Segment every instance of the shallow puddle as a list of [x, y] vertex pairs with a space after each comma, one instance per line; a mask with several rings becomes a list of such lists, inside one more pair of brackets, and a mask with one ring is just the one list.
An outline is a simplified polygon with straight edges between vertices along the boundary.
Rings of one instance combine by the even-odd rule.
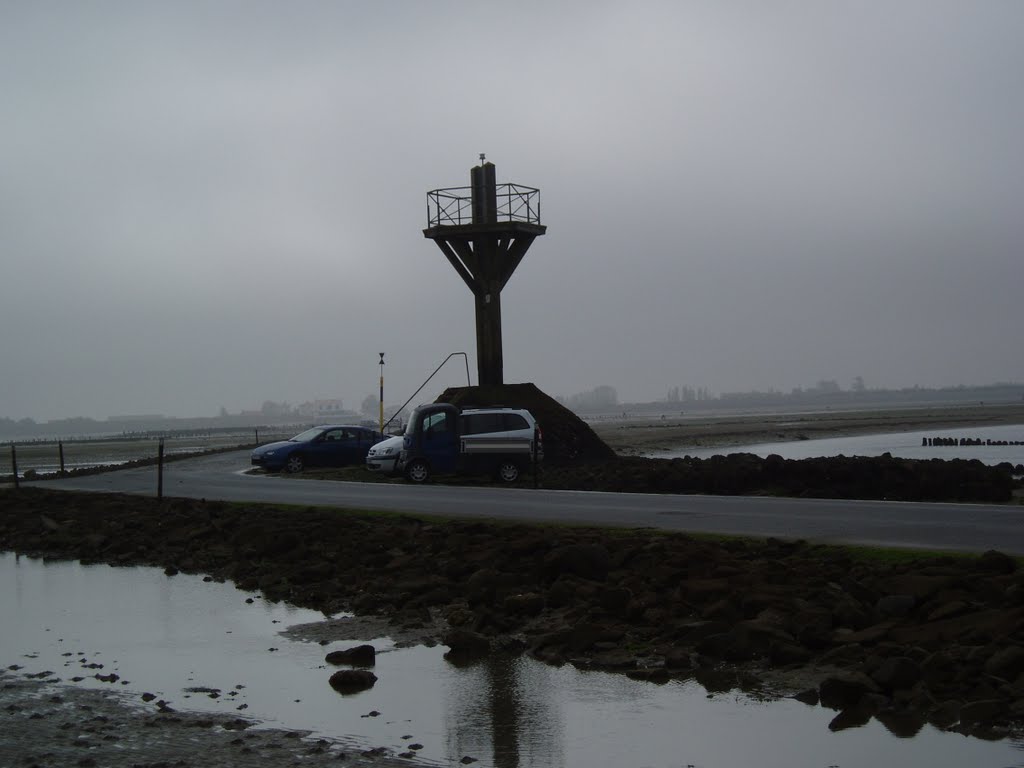
[[287, 639], [277, 634], [287, 626], [321, 620], [322, 614], [268, 602], [225, 585], [182, 574], [169, 577], [158, 569], [85, 566], [75, 562], [43, 562], [5, 553], [0, 555], [0, 667], [20, 666], [17, 675], [53, 671], [63, 684], [119, 691], [143, 707], [142, 692], [152, 693], [175, 708], [243, 715], [269, 727], [308, 730], [321, 737], [401, 754], [417, 743], [420, 762], [452, 766], [468, 755], [477, 767], [522, 768], [537, 766], [661, 766], [789, 768], [793, 766], [1024, 766], [1023, 746], [1012, 741], [987, 742], [925, 727], [910, 738], [899, 738], [874, 720], [862, 727], [834, 733], [827, 726], [836, 713], [792, 701], [758, 702], [736, 692], [711, 694], [695, 682], [658, 685], [633, 681], [622, 676], [552, 667], [523, 658], [490, 660], [460, 667], [443, 660], [443, 647], [396, 649], [387, 638], [377, 639], [376, 687], [350, 697], [337, 694], [327, 683], [334, 668], [324, 664], [325, 653], [357, 644], [348, 640], [327, 645]]

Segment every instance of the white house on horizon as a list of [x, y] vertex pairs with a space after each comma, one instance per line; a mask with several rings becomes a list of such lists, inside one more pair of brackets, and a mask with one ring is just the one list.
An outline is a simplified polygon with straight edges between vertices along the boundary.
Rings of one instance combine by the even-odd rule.
[[299, 415], [318, 421], [331, 421], [343, 416], [351, 416], [352, 414], [344, 409], [343, 403], [342, 399], [319, 399], [312, 401], [308, 401], [296, 407], [295, 411]]

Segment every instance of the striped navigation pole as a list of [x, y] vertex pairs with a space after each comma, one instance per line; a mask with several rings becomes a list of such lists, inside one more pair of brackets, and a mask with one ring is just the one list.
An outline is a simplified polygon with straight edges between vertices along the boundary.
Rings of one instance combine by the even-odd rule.
[[383, 435], [384, 423], [384, 406], [383, 383], [384, 359], [385, 353], [378, 353], [380, 358], [379, 364], [380, 366], [380, 383], [379, 406], [379, 430]]

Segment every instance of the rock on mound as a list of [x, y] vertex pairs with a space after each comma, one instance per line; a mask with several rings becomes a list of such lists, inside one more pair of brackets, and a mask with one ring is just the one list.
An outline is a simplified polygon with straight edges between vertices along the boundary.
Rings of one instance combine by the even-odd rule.
[[542, 431], [546, 463], [562, 464], [572, 462], [600, 461], [614, 458], [615, 454], [582, 419], [540, 390], [532, 382], [488, 387], [469, 387], [449, 388], [438, 397], [437, 402], [449, 403], [464, 408], [502, 406], [528, 409], [539, 422]]

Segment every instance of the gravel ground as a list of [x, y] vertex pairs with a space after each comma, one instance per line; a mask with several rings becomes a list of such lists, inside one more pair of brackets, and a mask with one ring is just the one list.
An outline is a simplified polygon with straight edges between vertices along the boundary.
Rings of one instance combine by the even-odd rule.
[[268, 766], [360, 766], [384, 768], [417, 766], [416, 760], [386, 754], [385, 749], [364, 751], [351, 745], [309, 737], [305, 732], [256, 728], [257, 722], [237, 717], [179, 711], [159, 699], [140, 694], [77, 688], [52, 676], [30, 678], [10, 669], [0, 671], [0, 766], [7, 768], [64, 768], [71, 766], [90, 768], [264, 768]]

